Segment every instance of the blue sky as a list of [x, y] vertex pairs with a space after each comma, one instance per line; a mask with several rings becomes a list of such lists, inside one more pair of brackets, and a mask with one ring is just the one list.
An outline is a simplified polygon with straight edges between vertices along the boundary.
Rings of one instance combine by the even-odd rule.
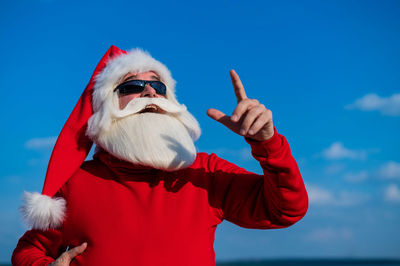
[[244, 258], [339, 257], [382, 257], [399, 258], [400, 236], [400, 155], [399, 151], [400, 108], [400, 1], [208, 1], [99, 1], [5, 0], [0, 2], [0, 47], [3, 52], [0, 67], [0, 85], [3, 97], [0, 119], [4, 129], [0, 131], [2, 143], [0, 182], [0, 261], [8, 261], [18, 239], [26, 229], [17, 211], [23, 191], [41, 191], [48, 159], [55, 139], [88, 81], [97, 63], [111, 44], [124, 49], [142, 47], [168, 66], [177, 82], [178, 100], [186, 105], [200, 122], [204, 134], [196, 144], [200, 151], [212, 152], [252, 171], [261, 172], [257, 162], [251, 158], [249, 148], [243, 139], [206, 116], [207, 108], [216, 108], [228, 113], [232, 112], [236, 103], [228, 72], [232, 67], [239, 73], [249, 98], [256, 98], [272, 110], [277, 131], [286, 136], [302, 173], [310, 198], [310, 208], [305, 218], [290, 228], [275, 230], [248, 230], [226, 222], [218, 227], [214, 246], [217, 260]]

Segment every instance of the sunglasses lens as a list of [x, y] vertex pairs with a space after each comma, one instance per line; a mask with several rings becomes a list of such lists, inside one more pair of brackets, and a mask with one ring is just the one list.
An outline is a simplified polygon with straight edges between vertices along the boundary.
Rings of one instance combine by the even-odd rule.
[[166, 94], [166, 87], [162, 82], [158, 81], [152, 81], [154, 82], [150, 82], [150, 86], [156, 90], [157, 94], [165, 96]]
[[144, 86], [137, 85], [133, 84], [126, 84], [126, 85], [119, 87], [119, 94], [122, 95], [126, 95], [130, 94], [139, 93], [143, 91], [144, 90]]

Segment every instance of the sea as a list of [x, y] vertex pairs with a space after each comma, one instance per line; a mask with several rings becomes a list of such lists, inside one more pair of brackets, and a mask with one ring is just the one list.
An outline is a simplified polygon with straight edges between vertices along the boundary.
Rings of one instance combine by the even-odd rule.
[[280, 259], [276, 260], [260, 260], [242, 261], [216, 262], [217, 266], [293, 266], [341, 266], [375, 266], [396, 265], [400, 265], [400, 260], [382, 259]]

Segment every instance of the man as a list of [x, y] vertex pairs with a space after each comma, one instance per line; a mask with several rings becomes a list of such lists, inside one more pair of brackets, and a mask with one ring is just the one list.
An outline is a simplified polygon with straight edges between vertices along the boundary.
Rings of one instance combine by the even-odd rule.
[[[283, 228], [292, 225], [304, 216], [308, 207], [308, 197], [299, 170], [284, 136], [278, 134], [273, 124], [271, 111], [256, 100], [248, 99], [240, 79], [234, 71], [230, 73], [238, 104], [231, 117], [215, 109], [209, 109], [206, 114], [242, 136], [250, 144], [254, 158], [260, 162], [264, 175], [251, 173], [213, 154], [197, 153], [194, 144], [200, 135], [200, 126], [184, 105], [179, 104], [174, 93], [175, 83], [166, 67], [147, 53], [137, 49], [127, 53], [112, 45], [99, 63], [87, 87], [60, 134], [50, 160], [42, 193], [27, 193], [23, 211], [32, 228], [21, 237], [11, 259], [14, 265], [144, 265], [216, 265], [213, 244], [216, 227], [225, 219], [243, 227], [263, 229]], [[84, 162], [93, 141], [97, 146], [93, 160]]]

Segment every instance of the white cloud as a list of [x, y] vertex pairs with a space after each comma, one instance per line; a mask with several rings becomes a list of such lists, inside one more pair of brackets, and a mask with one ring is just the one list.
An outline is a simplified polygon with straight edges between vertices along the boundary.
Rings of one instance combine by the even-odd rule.
[[353, 232], [348, 228], [333, 228], [327, 227], [329, 228], [320, 228], [316, 229], [311, 232], [306, 236], [305, 240], [315, 242], [329, 242], [335, 240], [348, 240], [353, 238]]
[[400, 163], [394, 162], [395, 161], [390, 161], [382, 165], [378, 171], [378, 173], [379, 177], [387, 179], [400, 179]]
[[360, 192], [348, 191], [342, 191], [338, 193], [336, 197], [336, 202], [332, 205], [341, 206], [357, 206], [362, 204], [366, 202], [370, 199], [370, 196], [366, 194], [358, 193]]
[[366, 180], [369, 176], [369, 172], [364, 170], [359, 172], [353, 173], [348, 173], [344, 175], [345, 180], [351, 183], [358, 183]]
[[333, 196], [331, 192], [325, 189], [318, 187], [310, 185], [307, 185], [307, 190], [310, 204], [321, 205], [323, 205], [331, 203], [333, 200]]
[[55, 137], [36, 138], [31, 139], [26, 142], [25, 143], [25, 148], [33, 150], [38, 150], [52, 148], [54, 145], [57, 139], [57, 137], [53, 136]]
[[389, 97], [381, 97], [376, 94], [372, 93], [364, 96], [358, 99], [353, 103], [345, 106], [345, 109], [355, 109], [365, 111], [377, 111], [382, 112], [380, 113], [384, 115], [395, 116], [400, 116], [400, 94], [394, 94]]
[[324, 168], [324, 170], [325, 174], [330, 175], [336, 175], [344, 170], [347, 167], [344, 164], [340, 163], [335, 163], [330, 165], [329, 165]]
[[309, 200], [310, 205], [321, 206], [327, 206], [348, 207], [360, 205], [366, 202], [370, 199], [370, 196], [362, 193], [351, 191], [341, 191], [334, 193], [324, 188], [312, 185], [306, 185], [307, 189]]
[[345, 147], [344, 146], [341, 142], [334, 142], [333, 144], [322, 152], [322, 154], [325, 158], [330, 160], [345, 159], [365, 159], [367, 156], [367, 152], [362, 150], [352, 150]]
[[385, 189], [384, 194], [384, 199], [387, 201], [391, 202], [400, 203], [400, 190], [396, 184], [391, 184]]

